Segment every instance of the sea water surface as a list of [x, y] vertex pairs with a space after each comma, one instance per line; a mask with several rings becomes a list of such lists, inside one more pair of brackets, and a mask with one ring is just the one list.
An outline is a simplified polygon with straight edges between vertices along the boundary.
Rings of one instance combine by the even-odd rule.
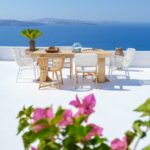
[[54, 25], [32, 26], [0, 26], [0, 46], [28, 46], [28, 39], [25, 38], [21, 36], [21, 30], [28, 28], [32, 28], [39, 29], [43, 32], [43, 35], [36, 40], [36, 45], [39, 46], [71, 46], [76, 42], [80, 42], [83, 47], [87, 47], [100, 48], [108, 50], [113, 50], [117, 47], [121, 47], [124, 49], [131, 47], [135, 48], [138, 50], [150, 50], [150, 24], [129, 24], [107, 25], [77, 25], [67, 24], [65, 25]]

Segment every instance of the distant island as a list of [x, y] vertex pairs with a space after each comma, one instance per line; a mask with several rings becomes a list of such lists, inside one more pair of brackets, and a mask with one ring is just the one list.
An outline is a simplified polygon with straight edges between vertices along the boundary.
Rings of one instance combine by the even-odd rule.
[[108, 21], [98, 22], [87, 21], [77, 20], [61, 19], [49, 18], [44, 18], [40, 19], [27, 21], [16, 20], [12, 20], [6, 19], [8, 20], [0, 19], [0, 26], [34, 26], [49, 25], [56, 25], [54, 24], [59, 25], [94, 25], [105, 24], [109, 24], [120, 23], [118, 22], [106, 22]]
[[132, 25], [133, 23], [133, 25], [138, 24], [150, 24], [150, 23], [137, 23], [139, 22], [135, 23], [127, 22], [111, 21], [88, 21], [78, 20], [68, 19], [64, 19], [48, 18], [40, 18], [42, 19], [32, 20], [20, 20], [4, 19], [0, 19], [0, 26], [39, 26], [43, 25], [41, 26], [57, 25], [124, 25], [128, 24]]

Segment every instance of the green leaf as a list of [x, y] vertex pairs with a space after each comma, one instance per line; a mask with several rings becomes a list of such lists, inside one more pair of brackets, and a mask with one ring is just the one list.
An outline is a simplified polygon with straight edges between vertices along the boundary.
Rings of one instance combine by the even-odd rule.
[[43, 125], [48, 126], [49, 124], [49, 123], [48, 119], [42, 119], [38, 120], [35, 124], [34, 122], [34, 125]]
[[137, 108], [133, 111], [135, 111], [144, 113], [144, 115], [146, 115], [150, 116], [150, 98], [148, 99], [142, 104]]
[[63, 150], [81, 150], [81, 149], [76, 143], [73, 138], [66, 138], [63, 142]]
[[142, 131], [140, 133], [140, 137], [141, 139], [145, 137], [146, 137], [146, 132]]
[[25, 149], [26, 150], [28, 150], [31, 144], [37, 140], [35, 134], [37, 134], [32, 131], [27, 131], [29, 132], [25, 132], [22, 137]]
[[88, 118], [87, 117], [86, 115], [82, 115], [77, 118], [73, 118], [73, 119], [75, 126], [79, 125]]
[[24, 111], [22, 110], [20, 111], [19, 112], [17, 116], [17, 118], [20, 118], [24, 116]]
[[62, 115], [64, 111], [65, 110], [61, 108], [63, 107], [59, 107], [57, 111], [56, 112], [55, 116], [51, 121], [52, 124], [54, 125], [60, 122], [62, 118]]
[[127, 131], [125, 134], [127, 139], [127, 144], [130, 145], [134, 140], [136, 136], [136, 134], [135, 133], [131, 131]]
[[26, 107], [25, 111], [24, 111], [27, 117], [31, 118], [31, 115], [34, 109], [33, 110], [33, 106], [31, 106], [27, 108]]
[[92, 127], [88, 126], [85, 127], [80, 125], [78, 126], [77, 126], [69, 125], [71, 126], [67, 126], [66, 131], [67, 134], [72, 138], [74, 138], [74, 140], [80, 142], [82, 140], [83, 140], [84, 137], [88, 134]]
[[94, 135], [94, 139], [93, 137], [89, 142], [92, 146], [93, 145], [101, 144], [107, 141], [107, 139], [106, 138], [102, 138], [97, 135], [95, 137]]
[[40, 141], [40, 143], [38, 147], [38, 150], [60, 150], [61, 148], [61, 144], [56, 143], [48, 141]]
[[26, 117], [31, 118], [31, 115], [34, 109], [33, 110], [33, 106], [29, 106], [28, 108], [24, 107], [23, 108], [23, 109], [18, 113], [17, 118]]
[[27, 118], [21, 118], [19, 121], [18, 131], [17, 134], [18, 134], [22, 131], [27, 127], [29, 126], [29, 124]]
[[42, 35], [44, 34], [39, 30], [37, 29], [24, 29], [26, 30], [22, 30], [21, 33], [22, 36], [28, 38], [29, 40], [33, 40], [41, 36]]
[[142, 150], [150, 150], [150, 145], [149, 145], [147, 146]]
[[143, 123], [141, 120], [138, 120], [133, 123], [133, 127], [134, 131], [138, 133], [139, 132], [142, 130], [140, 128]]
[[92, 149], [95, 150], [111, 150], [111, 148], [106, 144], [104, 143], [102, 144], [96, 148]]
[[143, 126], [148, 127], [146, 128], [150, 128], [150, 121], [143, 121]]
[[48, 128], [45, 128], [41, 130], [35, 134], [36, 138], [41, 139], [50, 138], [48, 137], [53, 137], [57, 134], [59, 130], [58, 127], [52, 126]]

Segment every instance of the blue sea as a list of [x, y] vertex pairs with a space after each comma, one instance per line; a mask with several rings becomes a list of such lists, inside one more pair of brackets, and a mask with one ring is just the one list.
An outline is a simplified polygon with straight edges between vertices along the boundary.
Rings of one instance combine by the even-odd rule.
[[73, 25], [67, 24], [65, 25], [53, 25], [45, 26], [47, 25], [39, 26], [0, 26], [0, 46], [28, 46], [28, 40], [20, 35], [21, 30], [28, 28], [33, 28], [40, 29], [43, 33], [43, 35], [36, 40], [36, 45], [39, 46], [53, 46], [57, 45], [66, 46], [70, 46], [74, 44], [72, 43], [79, 42], [84, 47], [103, 48], [101, 49], [109, 50], [113, 50], [117, 47], [121, 47], [124, 49], [131, 47], [135, 48], [138, 50], [150, 50], [150, 24], [132, 24], [104, 25], [85, 25], [87, 24], [81, 25]]

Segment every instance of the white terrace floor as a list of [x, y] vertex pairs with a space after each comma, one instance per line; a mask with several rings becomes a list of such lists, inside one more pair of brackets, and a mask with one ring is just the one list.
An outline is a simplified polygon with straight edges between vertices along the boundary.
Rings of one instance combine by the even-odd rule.
[[[89, 120], [89, 122], [97, 123], [104, 128], [104, 136], [107, 136], [110, 140], [116, 137], [121, 138], [126, 130], [130, 129], [133, 121], [138, 118], [139, 114], [132, 111], [135, 108], [140, 104], [144, 102], [150, 95], [150, 68], [130, 68], [130, 75], [131, 79], [127, 80], [122, 76], [113, 76], [109, 82], [105, 83], [99, 85], [99, 89], [94, 89], [94, 85], [94, 84], [86, 79], [85, 78], [83, 82], [84, 86], [84, 90], [79, 89], [77, 90], [74, 89], [73, 81], [67, 78], [68, 71], [64, 69], [64, 75], [65, 79], [64, 82], [64, 86], [62, 90], [50, 89], [42, 90], [38, 90], [38, 83], [29, 82], [32, 80], [22, 80], [21, 84], [15, 82], [18, 66], [13, 62], [2, 62], [1, 60], [0, 65], [0, 128], [0, 150], [23, 150], [22, 142], [20, 136], [16, 136], [17, 128], [17, 123], [16, 116], [18, 112], [24, 105], [27, 106], [32, 105], [40, 107], [50, 106], [52, 103], [55, 108], [61, 105], [65, 107], [70, 107], [68, 104], [70, 100], [74, 99], [77, 93], [80, 97], [90, 93], [94, 93], [97, 100], [96, 111]], [[150, 136], [140, 142], [139, 150], [145, 145], [150, 144]], [[25, 71], [24, 74], [31, 72]], [[93, 88], [91, 88], [87, 85], [93, 86]]]

